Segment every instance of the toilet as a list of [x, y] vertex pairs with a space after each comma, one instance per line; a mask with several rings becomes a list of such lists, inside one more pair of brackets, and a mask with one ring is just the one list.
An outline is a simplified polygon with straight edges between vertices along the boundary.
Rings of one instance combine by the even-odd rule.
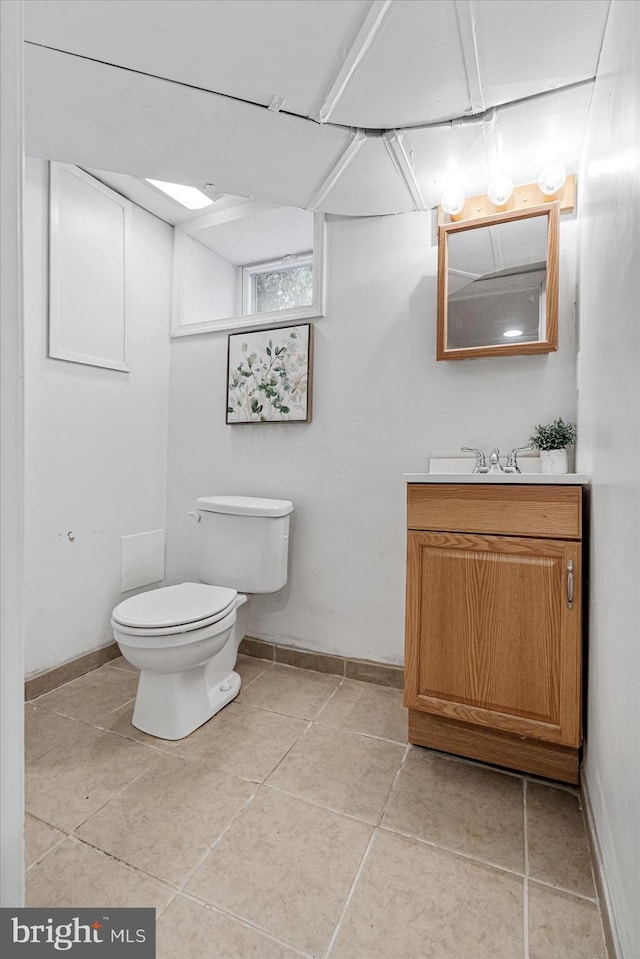
[[132, 722], [135, 727], [155, 737], [170, 740], [181, 739], [203, 724], [238, 695], [242, 681], [234, 670], [239, 645], [245, 634], [251, 593], [276, 593], [287, 581], [289, 518], [294, 506], [290, 501], [238, 496], [199, 497], [196, 504], [197, 581], [147, 591], [121, 602], [113, 611], [111, 623], [115, 639], [125, 659], [141, 671]]

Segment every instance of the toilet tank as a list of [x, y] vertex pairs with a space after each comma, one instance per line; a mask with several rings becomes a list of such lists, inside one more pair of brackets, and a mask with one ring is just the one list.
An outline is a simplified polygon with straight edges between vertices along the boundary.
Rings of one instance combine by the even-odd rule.
[[196, 505], [200, 519], [197, 529], [197, 570], [200, 581], [207, 584], [229, 587], [246, 593], [264, 593], [275, 592], [284, 586], [287, 580], [289, 532], [289, 518], [294, 506], [290, 501], [238, 496], [213, 496], [197, 498]]

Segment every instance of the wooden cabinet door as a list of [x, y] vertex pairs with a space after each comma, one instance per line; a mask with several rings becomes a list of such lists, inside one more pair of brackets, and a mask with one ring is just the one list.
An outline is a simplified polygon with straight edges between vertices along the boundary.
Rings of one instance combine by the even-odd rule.
[[580, 543], [558, 540], [438, 532], [408, 531], [407, 609], [405, 706], [442, 716], [555, 743], [576, 746], [580, 743], [580, 622], [581, 618]]

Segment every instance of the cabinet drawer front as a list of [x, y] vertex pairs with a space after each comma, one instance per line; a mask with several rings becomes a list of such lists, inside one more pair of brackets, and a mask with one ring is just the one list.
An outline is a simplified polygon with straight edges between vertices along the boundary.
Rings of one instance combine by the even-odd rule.
[[481, 533], [573, 539], [581, 539], [582, 517], [582, 491], [580, 487], [565, 486], [515, 485], [511, 487], [504, 484], [483, 486], [463, 484], [409, 484], [408, 489], [407, 516], [409, 529]]

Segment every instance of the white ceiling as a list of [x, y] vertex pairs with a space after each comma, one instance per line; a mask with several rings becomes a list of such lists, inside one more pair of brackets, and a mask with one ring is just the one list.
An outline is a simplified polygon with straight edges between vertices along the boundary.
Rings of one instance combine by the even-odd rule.
[[183, 222], [192, 220], [214, 211], [218, 213], [223, 210], [236, 206], [246, 205], [246, 198], [227, 194], [223, 195], [215, 194], [211, 206], [196, 210], [190, 210], [158, 189], [151, 186], [143, 180], [124, 174], [86, 167], [87, 172], [117, 192], [122, 194], [160, 218], [174, 225]]
[[339, 214], [372, 215], [428, 208], [436, 205], [443, 187], [453, 175], [463, 178], [468, 194], [483, 193], [491, 176], [504, 169], [518, 184], [535, 180], [544, 162], [560, 161], [573, 173], [577, 166], [609, 5], [606, 0], [241, 0], [26, 0], [26, 124], [28, 153], [87, 167], [205, 187], [208, 182], [223, 192]]
[[297, 208], [280, 207], [242, 218], [231, 220], [190, 234], [201, 243], [235, 265], [244, 265], [311, 251], [314, 245], [313, 228], [313, 214]]

